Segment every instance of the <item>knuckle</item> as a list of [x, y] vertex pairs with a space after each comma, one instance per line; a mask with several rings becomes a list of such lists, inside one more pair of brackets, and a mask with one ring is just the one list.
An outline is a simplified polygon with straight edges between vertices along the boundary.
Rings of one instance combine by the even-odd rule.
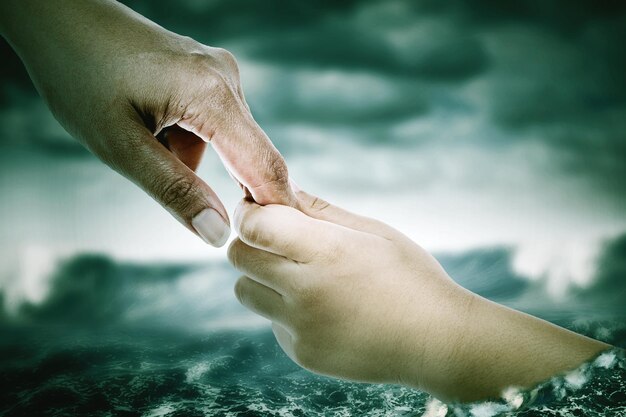
[[[267, 168], [264, 173], [263, 179], [255, 185], [251, 185], [250, 188], [255, 191], [271, 191], [287, 189], [289, 186], [289, 177], [287, 165], [281, 155], [277, 151], [268, 153], [265, 157], [265, 165]], [[264, 205], [276, 202], [271, 199], [273, 194], [260, 193], [260, 201], [256, 201], [260, 204]]]
[[186, 65], [191, 68], [198, 70], [202, 75], [202, 71], [210, 70], [215, 68], [216, 64], [215, 59], [211, 55], [202, 51], [200, 52], [192, 52], [187, 55], [187, 60]]
[[282, 156], [277, 152], [273, 152], [269, 157], [269, 166], [270, 178], [272, 182], [288, 183], [288, 169], [286, 164]]
[[163, 185], [159, 188], [157, 197], [161, 201], [163, 205], [178, 212], [188, 210], [193, 202], [192, 196], [194, 195], [197, 184], [196, 180], [183, 175], [178, 175], [173, 178], [165, 180]]
[[232, 70], [238, 71], [238, 64], [236, 59], [234, 55], [229, 51], [225, 49], [221, 48], [215, 48], [214, 53], [218, 61], [220, 62], [228, 68]]
[[[229, 98], [235, 95], [234, 89], [231, 84], [232, 75], [236, 64], [233, 57], [233, 63], [226, 65], [221, 55], [212, 52], [208, 53], [193, 53], [189, 54], [185, 63], [187, 72], [191, 69], [192, 73], [199, 82], [201, 86], [199, 93], [202, 95], [209, 94], [213, 97], [222, 98]], [[188, 79], [184, 81], [188, 84]]]
[[225, 100], [234, 97], [234, 92], [225, 77], [218, 72], [212, 69], [210, 80], [208, 87], [211, 94], [215, 97], [219, 99]]
[[259, 228], [253, 228], [248, 235], [249, 241], [258, 247], [263, 248], [268, 247], [271, 243], [267, 232], [265, 232]]

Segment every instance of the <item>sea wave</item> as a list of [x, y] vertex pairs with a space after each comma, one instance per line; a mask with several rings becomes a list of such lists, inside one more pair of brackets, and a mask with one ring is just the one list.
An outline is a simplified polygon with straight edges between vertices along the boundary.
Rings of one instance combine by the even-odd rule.
[[[267, 322], [248, 312], [238, 304], [231, 291], [238, 274], [224, 261], [207, 264], [142, 264], [118, 262], [103, 255], [78, 255], [58, 264], [50, 278], [50, 291], [41, 302], [24, 303], [11, 314], [0, 314], [0, 416], [48, 415], [129, 416], [428, 416], [472, 417], [515, 416], [624, 416], [626, 400], [626, 370], [623, 352], [617, 349], [604, 354], [575, 371], [554, 378], [528, 392], [508, 391], [501, 400], [465, 405], [444, 404], [419, 391], [397, 386], [353, 383], [314, 375], [298, 367], [279, 349]], [[457, 255], [439, 255], [440, 262], [460, 284], [488, 298], [531, 313], [588, 336], [595, 337], [622, 348], [626, 346], [626, 323], [623, 305], [619, 301], [626, 285], [623, 279], [626, 239], [609, 246], [594, 284], [571, 292], [565, 299], [553, 300], [540, 281], [530, 281], [516, 274], [511, 266], [511, 251], [505, 248], [479, 250]]]

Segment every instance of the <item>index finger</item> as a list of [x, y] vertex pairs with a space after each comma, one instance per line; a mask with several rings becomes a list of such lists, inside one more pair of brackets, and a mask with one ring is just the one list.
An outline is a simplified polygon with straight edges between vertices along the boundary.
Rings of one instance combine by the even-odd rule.
[[269, 138], [248, 112], [244, 113], [239, 121], [226, 126], [223, 135], [216, 136], [211, 143], [227, 168], [248, 190], [256, 202], [261, 205], [274, 204], [280, 204], [297, 207], [297, 199], [290, 186], [288, 170], [285, 160]]
[[[218, 115], [211, 120], [206, 120], [208, 116], [191, 118], [178, 124], [190, 129], [204, 140], [210, 142], [226, 168], [250, 193], [255, 201], [260, 205], [275, 204], [280, 204], [297, 207], [297, 200], [290, 186], [287, 166], [283, 157], [265, 133], [255, 121], [250, 113], [238, 97], [232, 95], [222, 102], [222, 107], [218, 111]], [[216, 110], [214, 105], [207, 105], [211, 112]]]

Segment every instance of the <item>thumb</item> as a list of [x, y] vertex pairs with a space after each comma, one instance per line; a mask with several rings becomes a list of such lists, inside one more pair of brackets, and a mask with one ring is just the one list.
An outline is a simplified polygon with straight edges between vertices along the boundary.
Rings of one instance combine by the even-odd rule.
[[325, 221], [346, 227], [351, 229], [384, 237], [390, 239], [398, 233], [394, 229], [384, 223], [377, 220], [356, 214], [331, 204], [320, 198], [303, 191], [291, 180], [291, 186], [295, 193], [298, 200], [299, 208], [302, 212], [311, 217], [316, 219]]
[[197, 234], [208, 243], [216, 247], [223, 246], [230, 234], [228, 215], [223, 205], [213, 190], [187, 166], [157, 141], [150, 131], [140, 123], [134, 121], [126, 128], [120, 128], [118, 132], [110, 132], [123, 137], [114, 148], [110, 147], [95, 153], [114, 169], [131, 180], [149, 194], [185, 226]]

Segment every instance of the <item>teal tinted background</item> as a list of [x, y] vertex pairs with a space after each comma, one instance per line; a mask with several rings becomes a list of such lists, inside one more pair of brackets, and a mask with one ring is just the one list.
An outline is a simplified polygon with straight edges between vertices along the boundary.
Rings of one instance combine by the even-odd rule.
[[[589, 283], [590, 266], [574, 265], [581, 257], [590, 262], [601, 241], [625, 231], [625, 142], [626, 60], [619, 41], [624, 38], [624, 14], [619, 2], [583, 2], [576, 6], [527, 1], [513, 6], [488, 1], [476, 3], [409, 1], [318, 2], [311, 4], [293, 1], [186, 1], [130, 1], [129, 5], [169, 29], [233, 51], [240, 62], [244, 89], [255, 117], [286, 157], [293, 176], [302, 187], [348, 208], [390, 222], [431, 250], [445, 251], [497, 245], [517, 246], [521, 251], [517, 259], [521, 271], [538, 277], [551, 269], [562, 269], [578, 283]], [[17, 58], [3, 42], [0, 113], [2, 238], [3, 252], [40, 250], [56, 252], [95, 251], [130, 259], [195, 259], [224, 256], [198, 242], [134, 187], [104, 167], [63, 131], [37, 96]], [[215, 187], [231, 211], [240, 196], [216, 157], [209, 151], [199, 174]]]
[[[439, 256], [454, 278], [481, 294], [624, 347], [622, 321], [626, 296], [626, 251], [624, 234], [626, 230], [626, 58], [621, 40], [626, 39], [626, 12], [621, 2], [519, 2], [514, 5], [491, 1], [372, 1], [350, 2], [147, 0], [126, 2], [129, 6], [171, 30], [232, 51], [239, 60], [244, 91], [253, 113], [287, 160], [292, 175], [301, 187], [346, 208], [387, 221]], [[166, 366], [149, 337], [128, 349], [126, 335], [168, 331], [159, 341], [196, 340], [226, 329], [239, 331], [255, 343], [273, 343], [266, 322], [246, 313], [231, 296], [235, 273], [224, 263], [225, 251], [206, 247], [132, 184], [108, 169], [64, 132], [36, 94], [22, 66], [5, 42], [1, 44], [0, 82], [0, 288], [7, 322], [34, 325], [18, 331], [36, 347], [24, 360], [25, 370], [52, 359], [41, 352], [76, 348], [70, 343], [48, 348], [39, 338], [43, 328], [60, 326], [63, 338], [92, 340], [89, 329], [107, 327], [107, 336], [86, 345], [119, 346], [129, 380], [144, 353], [156, 368], [184, 369], [172, 377], [183, 385], [185, 372], [231, 354], [235, 338], [226, 338], [202, 359], [186, 353]], [[241, 195], [210, 149], [198, 173], [217, 190], [231, 212]], [[273, 358], [285, 373], [295, 372], [276, 349], [268, 351], [256, 365]], [[162, 404], [132, 405], [132, 400], [148, 394], [141, 391], [121, 405], [146, 413]], [[22, 388], [31, 395], [42, 380], [54, 387], [55, 370]], [[115, 364], [95, 361], [104, 381], [111, 377]], [[236, 375], [243, 381], [261, 374], [253, 366]], [[244, 410], [251, 398], [249, 385], [238, 398]], [[8, 350], [7, 359], [20, 357]], [[230, 375], [237, 366], [225, 366]]]

